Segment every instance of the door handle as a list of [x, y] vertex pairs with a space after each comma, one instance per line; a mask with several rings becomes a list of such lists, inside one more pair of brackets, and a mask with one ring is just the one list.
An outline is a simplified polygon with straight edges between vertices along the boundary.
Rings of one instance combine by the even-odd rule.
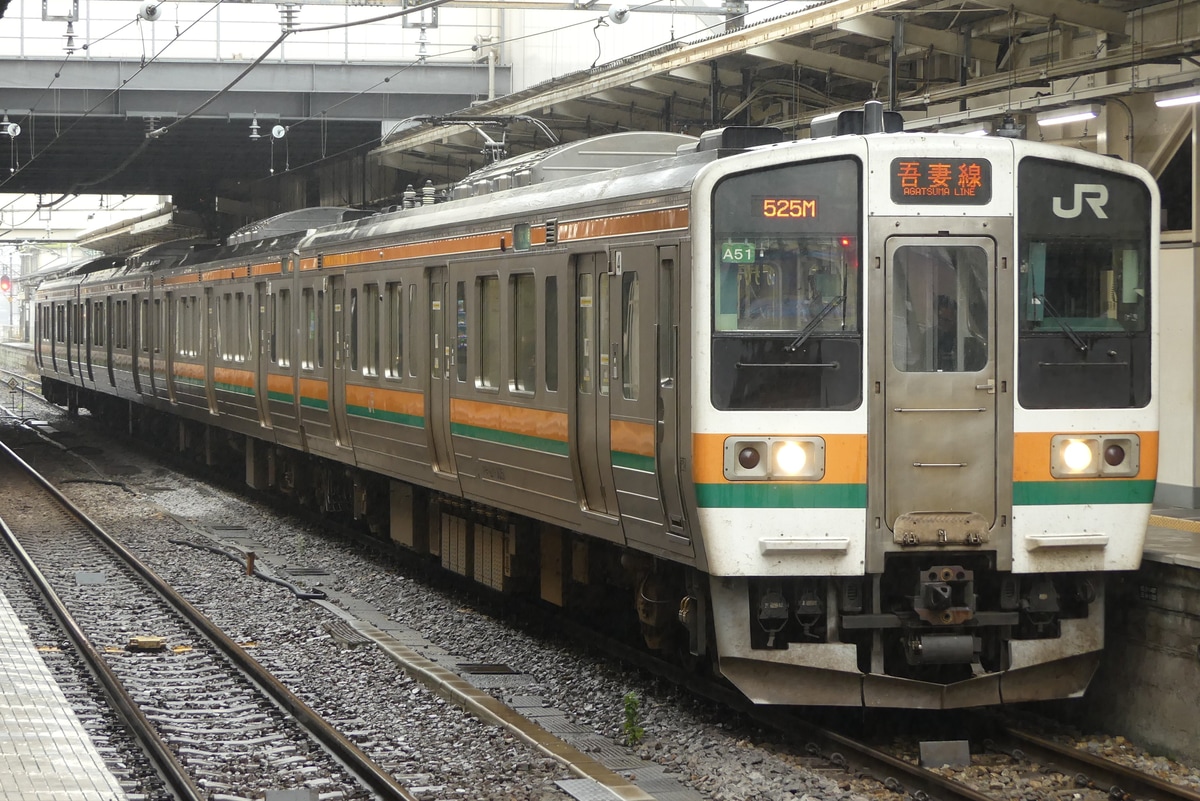
[[989, 378], [985, 383], [976, 385], [976, 390], [986, 390], [990, 394], [995, 394], [996, 390], [995, 382], [995, 378]]

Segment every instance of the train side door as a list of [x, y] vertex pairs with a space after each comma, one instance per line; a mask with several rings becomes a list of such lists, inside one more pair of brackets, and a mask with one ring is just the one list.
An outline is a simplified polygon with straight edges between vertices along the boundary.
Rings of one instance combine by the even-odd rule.
[[575, 256], [575, 394], [576, 410], [574, 432], [575, 457], [582, 486], [581, 498], [586, 510], [611, 517], [618, 514], [617, 497], [613, 479], [612, 460], [610, 400], [611, 384], [610, 344], [612, 334], [610, 323], [612, 285], [605, 253], [592, 253]]
[[105, 366], [110, 387], [115, 387], [116, 383], [114, 363], [114, 326], [113, 322], [114, 302], [112, 296], [106, 295], [104, 301], [104, 314], [102, 324], [104, 331]]
[[260, 424], [265, 428], [271, 428], [267, 367], [270, 356], [270, 329], [266, 322], [269, 299], [266, 282], [255, 282], [251, 324], [251, 340], [254, 344], [252, 354], [255, 361], [254, 367], [255, 379], [255, 396]]
[[141, 356], [143, 345], [147, 301], [142, 294], [132, 294], [130, 302], [132, 311], [130, 323], [131, 327], [130, 352], [131, 356], [130, 363], [134, 389], [139, 394], [143, 393], [141, 377], [143, 369]]
[[995, 243], [986, 237], [895, 237], [887, 239], [885, 260], [886, 302], [884, 475], [886, 524], [892, 531], [895, 546], [979, 544], [995, 522], [997, 506], [996, 294]]
[[172, 404], [177, 404], [178, 400], [176, 392], [175, 369], [175, 357], [178, 352], [177, 297], [174, 292], [167, 292], [164, 298], [159, 312], [162, 316], [162, 321], [160, 327], [161, 335], [161, 357], [163, 368], [163, 380], [169, 400]]
[[429, 391], [427, 395], [425, 414], [429, 429], [429, 444], [432, 456], [431, 463], [436, 472], [448, 476], [456, 476], [456, 465], [451, 441], [450, 392], [455, 354], [455, 329], [458, 315], [448, 313], [450, 293], [446, 267], [435, 267], [427, 270], [428, 346]]
[[656, 424], [656, 467], [668, 535], [691, 540], [687, 529], [679, 474], [680, 456], [680, 427], [677, 364], [679, 334], [677, 296], [678, 264], [679, 246], [658, 246], [658, 288], [655, 333], [657, 401]]
[[217, 405], [215, 383], [215, 366], [217, 346], [215, 325], [214, 324], [216, 296], [212, 287], [204, 287], [204, 304], [202, 316], [203, 333], [201, 340], [204, 351], [203, 356], [205, 368], [205, 390], [210, 413], [217, 414]]
[[352, 316], [348, 314], [347, 295], [344, 276], [334, 275], [329, 278], [331, 302], [329, 306], [331, 316], [329, 329], [333, 335], [331, 368], [329, 376], [330, 424], [335, 444], [341, 447], [350, 447], [347, 423], [345, 415], [346, 389], [346, 373], [348, 369], [348, 356], [350, 341], [347, 329], [347, 322]]

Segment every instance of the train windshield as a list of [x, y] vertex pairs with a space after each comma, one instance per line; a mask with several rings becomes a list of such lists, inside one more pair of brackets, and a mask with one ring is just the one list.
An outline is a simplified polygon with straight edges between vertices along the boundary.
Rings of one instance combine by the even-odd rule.
[[851, 408], [859, 404], [861, 353], [860, 208], [860, 166], [855, 159], [839, 159], [784, 166], [723, 179], [715, 191], [713, 203], [713, 403], [721, 409], [774, 409]]
[[1019, 165], [1018, 328], [1019, 401], [1028, 408], [1106, 408], [1141, 407], [1150, 401], [1150, 197], [1147, 188], [1134, 178], [1075, 165], [1028, 158]]

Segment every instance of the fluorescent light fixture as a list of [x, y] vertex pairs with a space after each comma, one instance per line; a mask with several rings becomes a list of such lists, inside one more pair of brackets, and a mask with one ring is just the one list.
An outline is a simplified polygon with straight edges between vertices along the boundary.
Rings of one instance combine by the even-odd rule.
[[1170, 107], [1191, 104], [1200, 103], [1200, 85], [1193, 85], [1178, 89], [1155, 93], [1155, 103], [1157, 107]]
[[1084, 106], [1075, 106], [1044, 112], [1037, 115], [1037, 123], [1042, 126], [1065, 124], [1075, 122], [1081, 122], [1099, 117], [1100, 104], [1089, 104]]
[[983, 120], [964, 125], [943, 129], [943, 132], [956, 135], [975, 136], [985, 136], [990, 135], [993, 131], [993, 125], [991, 121]]

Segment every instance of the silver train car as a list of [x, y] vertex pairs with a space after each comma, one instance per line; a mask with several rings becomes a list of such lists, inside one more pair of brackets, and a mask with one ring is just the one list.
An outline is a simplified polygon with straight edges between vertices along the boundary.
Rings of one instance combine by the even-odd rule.
[[1157, 186], [1141, 168], [1089, 153], [1018, 140], [891, 132], [892, 118], [871, 107], [833, 122], [835, 135], [785, 143], [776, 130], [730, 128], [704, 135], [616, 134], [505, 162], [469, 178], [443, 203], [413, 191], [405, 207], [356, 219], [345, 209], [319, 209], [266, 221], [215, 247], [149, 251], [48, 282], [37, 290], [36, 353], [48, 399], [92, 412], [209, 463], [232, 463], [254, 487], [273, 488], [317, 509], [352, 515], [375, 531], [499, 592], [525, 592], [610, 622], [652, 647], [713, 668], [756, 703], [926, 708], [968, 707], [1082, 695], [1103, 651], [1106, 577], [1138, 566], [1157, 473]]

